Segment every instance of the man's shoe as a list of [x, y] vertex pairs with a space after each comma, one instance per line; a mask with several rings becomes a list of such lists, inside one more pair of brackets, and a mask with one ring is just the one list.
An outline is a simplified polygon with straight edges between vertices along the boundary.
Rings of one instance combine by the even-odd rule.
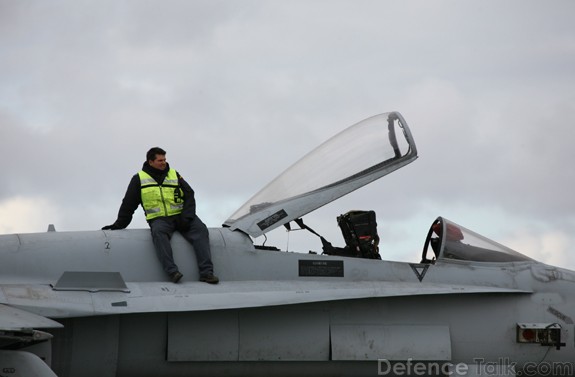
[[205, 282], [211, 284], [218, 284], [219, 281], [218, 277], [212, 274], [208, 274], [210, 275], [206, 275], [200, 276], [200, 280], [201, 282]]
[[174, 283], [178, 283], [183, 276], [179, 271], [177, 271], [170, 274], [171, 281]]

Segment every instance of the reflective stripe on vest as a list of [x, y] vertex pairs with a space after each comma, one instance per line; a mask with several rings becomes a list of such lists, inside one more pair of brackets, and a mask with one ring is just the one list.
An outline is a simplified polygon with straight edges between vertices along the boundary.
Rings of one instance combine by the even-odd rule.
[[176, 215], [181, 213], [183, 209], [183, 194], [179, 186], [177, 174], [174, 169], [170, 169], [161, 186], [148, 174], [142, 170], [138, 173], [141, 185], [141, 193], [142, 205], [144, 209], [147, 221], [155, 218]]

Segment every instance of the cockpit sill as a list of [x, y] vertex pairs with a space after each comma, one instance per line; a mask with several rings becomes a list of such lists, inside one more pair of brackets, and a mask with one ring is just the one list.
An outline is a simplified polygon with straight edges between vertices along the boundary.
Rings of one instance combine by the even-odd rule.
[[[523, 265], [527, 268], [537, 261], [527, 256], [451, 221], [443, 217], [438, 217], [431, 225], [425, 241], [420, 264], [434, 264], [439, 261], [447, 263], [462, 264], [468, 265], [472, 261], [474, 266], [486, 265], [491, 267], [498, 266], [518, 266]], [[324, 245], [323, 254], [331, 254], [326, 252], [325, 239], [298, 219], [301, 228], [309, 230], [321, 238]], [[274, 246], [253, 245], [257, 250], [283, 251]], [[361, 255], [339, 255], [343, 256], [356, 256], [361, 258]], [[313, 254], [318, 254], [318, 252], [309, 251]], [[354, 247], [349, 243], [346, 247]], [[285, 226], [290, 230], [291, 226]], [[372, 236], [377, 237], [377, 233]]]

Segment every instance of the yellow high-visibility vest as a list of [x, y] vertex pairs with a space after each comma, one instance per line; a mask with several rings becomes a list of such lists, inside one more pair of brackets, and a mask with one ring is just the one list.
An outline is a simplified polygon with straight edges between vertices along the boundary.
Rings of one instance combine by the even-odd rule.
[[177, 174], [174, 169], [170, 169], [161, 186], [148, 174], [142, 170], [138, 173], [141, 185], [141, 193], [142, 205], [144, 209], [146, 217], [148, 221], [158, 217], [163, 217], [176, 215], [181, 213], [183, 209], [183, 193], [179, 187]]

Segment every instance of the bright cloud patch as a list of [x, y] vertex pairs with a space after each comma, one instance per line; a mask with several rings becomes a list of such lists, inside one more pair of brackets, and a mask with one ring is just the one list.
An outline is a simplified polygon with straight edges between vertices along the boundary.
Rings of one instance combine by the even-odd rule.
[[47, 231], [48, 224], [58, 222], [58, 216], [53, 206], [44, 199], [40, 198], [15, 197], [0, 202], [0, 234], [38, 232]]

